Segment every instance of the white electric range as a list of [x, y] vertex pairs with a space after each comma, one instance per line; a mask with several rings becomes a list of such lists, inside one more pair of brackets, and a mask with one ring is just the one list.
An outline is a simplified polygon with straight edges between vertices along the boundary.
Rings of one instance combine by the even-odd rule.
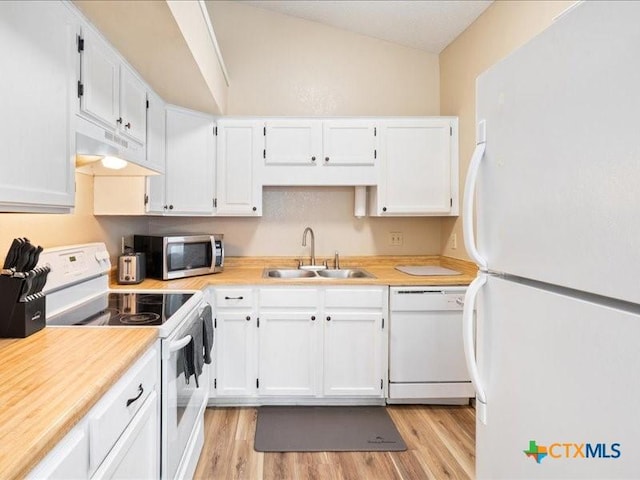
[[47, 327], [66, 326], [93, 328], [156, 328], [161, 341], [161, 475], [163, 479], [188, 478], [193, 476], [204, 441], [204, 413], [209, 393], [209, 366], [205, 364], [201, 375], [187, 379], [182, 366], [181, 352], [191, 341], [190, 331], [198, 326], [211, 311], [201, 291], [179, 290], [157, 290], [109, 289], [110, 258], [104, 242], [47, 249], [43, 251], [38, 262], [39, 266], [49, 266], [51, 270], [43, 291], [46, 296], [46, 309]]

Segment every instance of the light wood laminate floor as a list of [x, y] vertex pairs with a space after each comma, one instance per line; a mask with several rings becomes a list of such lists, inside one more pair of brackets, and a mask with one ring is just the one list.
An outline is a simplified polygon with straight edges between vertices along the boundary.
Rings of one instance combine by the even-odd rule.
[[309, 479], [346, 480], [376, 480], [463, 479], [474, 478], [475, 452], [475, 417], [473, 408], [454, 406], [412, 406], [388, 406], [387, 408], [408, 448], [406, 452], [358, 452], [264, 453], [254, 451], [253, 447], [257, 412], [255, 408], [207, 408], [205, 415], [205, 443], [194, 478], [200, 479], [305, 480]]

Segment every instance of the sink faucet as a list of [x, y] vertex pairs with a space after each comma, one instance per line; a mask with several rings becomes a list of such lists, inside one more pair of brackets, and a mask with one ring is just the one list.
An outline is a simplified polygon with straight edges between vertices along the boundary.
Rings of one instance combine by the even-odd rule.
[[310, 257], [311, 265], [315, 265], [315, 238], [313, 230], [309, 227], [306, 227], [303, 233], [302, 242], [302, 246], [306, 246], [306, 241], [307, 233], [311, 233], [311, 248]]

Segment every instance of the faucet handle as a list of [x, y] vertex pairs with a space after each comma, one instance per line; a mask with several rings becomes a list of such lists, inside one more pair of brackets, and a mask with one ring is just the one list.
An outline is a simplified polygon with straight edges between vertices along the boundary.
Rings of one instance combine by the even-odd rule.
[[298, 264], [297, 268], [300, 269], [303, 265], [303, 260], [300, 258], [298, 258], [297, 261]]
[[339, 255], [338, 251], [335, 251], [334, 260], [334, 267], [336, 270], [341, 268], [340, 267]]

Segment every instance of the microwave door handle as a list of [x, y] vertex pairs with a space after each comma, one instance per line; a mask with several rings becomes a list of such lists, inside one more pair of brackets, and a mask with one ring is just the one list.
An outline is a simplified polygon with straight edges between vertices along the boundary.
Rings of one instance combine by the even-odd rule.
[[211, 249], [212, 265], [209, 265], [211, 269], [215, 268], [216, 264], [216, 247], [215, 243], [216, 243], [215, 239], [212, 235], [210, 238]]
[[168, 349], [169, 347], [169, 352], [172, 353], [182, 349], [183, 348], [190, 342], [192, 338], [190, 335], [186, 335], [186, 336], [178, 340], [171, 342], [170, 343]]

